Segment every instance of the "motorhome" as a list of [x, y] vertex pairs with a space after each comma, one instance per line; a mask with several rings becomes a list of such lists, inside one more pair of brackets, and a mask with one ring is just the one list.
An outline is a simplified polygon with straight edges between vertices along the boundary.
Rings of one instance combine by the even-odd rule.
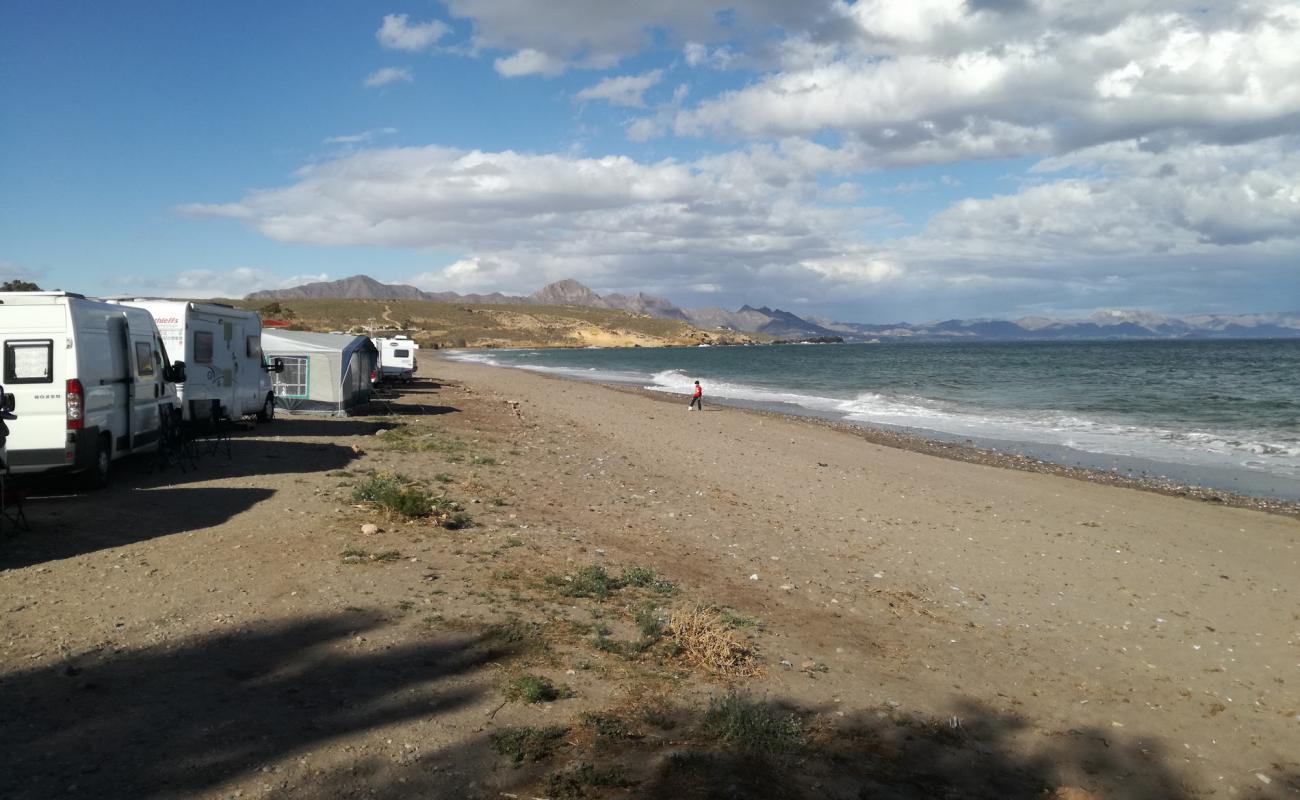
[[187, 364], [187, 379], [179, 394], [185, 421], [202, 421], [217, 418], [237, 419], [253, 415], [260, 421], [272, 420], [275, 410], [273, 383], [267, 372], [275, 368], [263, 356], [260, 314], [222, 304], [160, 299], [119, 299], [112, 301], [125, 306], [141, 309], [151, 314], [169, 351]]
[[101, 485], [107, 480], [112, 462], [129, 454], [156, 450], [178, 407], [176, 384], [184, 381], [184, 363], [172, 363], [152, 316], [144, 310], [116, 305], [65, 292], [0, 292], [0, 347], [3, 363], [2, 382], [21, 411], [21, 422], [9, 427], [7, 461], [11, 473], [80, 472], [87, 485]]
[[418, 365], [416, 355], [420, 346], [404, 334], [389, 338], [374, 338], [373, 341], [379, 352], [378, 376], [380, 380], [395, 380], [406, 382], [411, 380]]

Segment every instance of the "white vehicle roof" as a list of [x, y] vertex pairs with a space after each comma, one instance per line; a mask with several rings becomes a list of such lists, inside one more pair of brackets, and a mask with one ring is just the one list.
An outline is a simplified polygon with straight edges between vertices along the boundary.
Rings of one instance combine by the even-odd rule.
[[191, 310], [206, 313], [248, 318], [261, 316], [258, 312], [239, 308], [225, 304], [200, 301], [183, 300], [164, 298], [148, 298], [116, 297], [110, 301], [120, 304], [126, 304], [151, 310], [164, 310], [172, 312], [187, 311]]

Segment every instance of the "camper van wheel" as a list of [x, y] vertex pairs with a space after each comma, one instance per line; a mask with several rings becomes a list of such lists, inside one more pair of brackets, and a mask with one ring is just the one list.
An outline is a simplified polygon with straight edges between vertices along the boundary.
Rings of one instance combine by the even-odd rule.
[[275, 408], [274, 398], [272, 395], [268, 395], [265, 400], [262, 408], [257, 414], [257, 418], [258, 422], [269, 422], [273, 420]]
[[111, 466], [111, 440], [105, 435], [98, 439], [93, 453], [90, 466], [82, 473], [80, 482], [83, 488], [90, 489], [99, 489], [108, 484]]

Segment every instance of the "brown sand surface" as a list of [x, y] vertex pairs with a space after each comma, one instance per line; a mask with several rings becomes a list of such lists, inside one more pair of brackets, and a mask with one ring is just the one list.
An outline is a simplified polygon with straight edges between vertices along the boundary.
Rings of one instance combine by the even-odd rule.
[[[356, 420], [280, 420], [236, 436], [233, 459], [205, 458], [193, 472], [128, 470], [108, 492], [32, 500], [33, 531], [0, 542], [0, 747], [8, 756], [0, 797], [1084, 797], [1293, 797], [1300, 793], [1300, 524], [1294, 518], [910, 453], [805, 421], [714, 407], [690, 413], [685, 399], [655, 398], [515, 371], [433, 360], [426, 378], [388, 406], [393, 415]], [[754, 675], [715, 675], [670, 636], [635, 648], [638, 611], [660, 619], [700, 604], [726, 611], [736, 640], [758, 652]], [[476, 524], [460, 532], [388, 518], [353, 503], [350, 490], [370, 470], [395, 470], [457, 500]], [[605, 598], [572, 596], [570, 581], [593, 563], [613, 574], [640, 565], [677, 584], [676, 594], [628, 586]], [[516, 766], [492, 747], [492, 736], [514, 727], [564, 727], [554, 753]], [[705, 710], [732, 686], [755, 713], [744, 733], [714, 724]], [[565, 685], [567, 697], [536, 705], [510, 699], [510, 681], [530, 673]], [[400, 422], [429, 444], [411, 451], [377, 430]], [[788, 742], [766, 721], [788, 722], [799, 734]]]

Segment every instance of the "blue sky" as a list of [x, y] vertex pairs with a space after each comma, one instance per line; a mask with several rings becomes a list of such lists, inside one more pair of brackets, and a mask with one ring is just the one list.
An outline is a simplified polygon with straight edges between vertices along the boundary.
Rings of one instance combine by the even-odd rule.
[[557, 0], [544, 6], [520, 0], [449, 0], [445, 3], [5, 4], [0, 23], [0, 275], [91, 294], [228, 295], [359, 273], [433, 290], [526, 292], [570, 276], [600, 291], [651, 291], [686, 306], [765, 304], [861, 322], [948, 316], [1082, 316], [1102, 308], [1143, 308], [1172, 313], [1293, 310], [1300, 305], [1300, 89], [1300, 11], [1294, 3], [1265, 2], [1198, 8], [1186, 3], [934, 0], [911, 3], [670, 0], [624, 7], [595, 0]]

